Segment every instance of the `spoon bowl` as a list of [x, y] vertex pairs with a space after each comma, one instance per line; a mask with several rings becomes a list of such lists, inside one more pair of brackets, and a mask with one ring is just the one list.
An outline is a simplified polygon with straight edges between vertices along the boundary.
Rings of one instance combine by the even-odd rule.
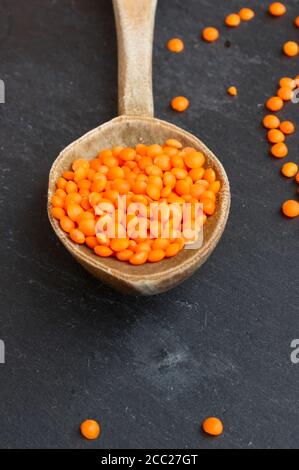
[[[119, 90], [120, 116], [92, 130], [65, 148], [54, 162], [50, 172], [48, 198], [48, 213], [51, 224], [56, 234], [65, 247], [78, 262], [88, 271], [103, 282], [124, 293], [136, 295], [153, 295], [171, 289], [188, 277], [207, 260], [219, 241], [227, 221], [230, 205], [230, 195], [229, 182], [223, 166], [217, 158], [198, 138], [174, 125], [152, 117], [153, 112], [151, 75], [151, 55], [154, 14], [157, 0], [114, 0], [114, 5], [118, 32], [119, 54]], [[212, 167], [221, 183], [221, 188], [217, 196], [217, 207], [214, 215], [210, 217], [205, 225], [202, 246], [196, 249], [184, 249], [176, 256], [154, 264], [148, 263], [141, 266], [133, 266], [113, 258], [99, 258], [89, 248], [73, 243], [51, 214], [51, 198], [55, 191], [57, 178], [78, 158], [93, 159], [101, 149], [117, 146], [136, 146], [139, 142], [147, 145], [165, 142], [169, 138], [178, 140], [185, 146], [194, 147], [205, 155], [207, 164]], [[129, 72], [132, 56], [134, 57], [132, 64], [137, 64], [133, 80]], [[138, 32], [148, 39], [142, 45], [135, 37]], [[143, 61], [142, 70], [138, 71], [138, 55]], [[150, 80], [144, 80], [144, 67]], [[132, 55], [133, 44], [139, 45]], [[133, 25], [137, 25], [134, 29], [134, 34], [132, 34]]]

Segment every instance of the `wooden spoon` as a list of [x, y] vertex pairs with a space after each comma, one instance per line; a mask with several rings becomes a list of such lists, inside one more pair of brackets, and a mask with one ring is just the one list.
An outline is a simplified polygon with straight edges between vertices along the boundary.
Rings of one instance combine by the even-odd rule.
[[[222, 165], [213, 153], [195, 136], [169, 123], [153, 118], [152, 73], [152, 51], [154, 22], [157, 0], [113, 0], [117, 29], [119, 57], [119, 112], [120, 116], [89, 132], [65, 148], [54, 162], [49, 175], [48, 212], [51, 224], [56, 234], [66, 248], [79, 263], [91, 273], [105, 283], [122, 292], [133, 294], [152, 295], [171, 289], [189, 276], [204, 263], [216, 246], [226, 225], [230, 204], [230, 192], [228, 178]], [[101, 149], [117, 146], [134, 146], [138, 143], [150, 144], [161, 143], [170, 138], [179, 139], [184, 146], [192, 146], [204, 153], [209, 166], [213, 167], [221, 184], [221, 189], [218, 195], [216, 212], [204, 226], [204, 240], [201, 248], [184, 250], [178, 255], [155, 264], [148, 263], [141, 266], [133, 266], [113, 258], [99, 258], [87, 247], [77, 245], [63, 232], [58, 223], [51, 215], [50, 200], [56, 188], [55, 182], [64, 170], [68, 169], [74, 160], [81, 157], [89, 159], [94, 158]]]

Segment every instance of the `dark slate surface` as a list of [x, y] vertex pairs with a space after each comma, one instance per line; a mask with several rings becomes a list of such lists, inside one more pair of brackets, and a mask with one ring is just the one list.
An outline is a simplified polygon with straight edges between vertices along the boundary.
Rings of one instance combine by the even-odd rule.
[[[154, 298], [129, 298], [116, 293], [95, 280], [73, 261], [51, 231], [46, 214], [47, 175], [54, 158], [63, 147], [86, 131], [117, 115], [117, 66], [114, 22], [110, 0], [0, 0], [0, 78], [6, 82], [6, 105], [0, 105], [1, 195], [1, 302], [0, 337], [6, 343], [6, 365], [0, 365], [0, 448], [215, 448], [298, 447], [299, 425], [298, 387], [299, 367], [290, 363], [290, 341], [298, 336], [298, 220], [287, 221], [279, 213], [280, 202], [295, 195], [295, 185], [279, 175], [281, 162], [270, 159], [264, 131], [260, 126], [265, 98], [274, 93], [279, 77], [299, 74], [298, 59], [287, 59], [281, 55], [281, 44], [288, 39], [299, 39], [291, 20], [298, 12], [296, 0], [288, 0], [289, 14], [281, 19], [269, 18], [266, 12], [267, 1], [244, 2], [256, 9], [257, 19], [233, 31], [222, 26], [224, 15], [241, 7], [240, 1], [160, 0], [157, 15], [154, 58], [154, 90], [157, 116], [186, 128], [206, 142], [220, 158], [227, 170], [232, 185], [232, 212], [223, 239], [207, 263], [189, 280], [173, 291]], [[78, 434], [78, 424], [88, 416], [101, 421], [103, 431], [99, 442], [86, 443]], [[219, 439], [209, 439], [201, 434], [200, 423], [208, 414], [224, 418], [225, 432]], [[169, 100], [176, 94], [185, 94], [191, 98], [191, 109], [183, 115], [174, 114], [168, 107]], [[209, 45], [199, 40], [200, 30], [209, 23], [219, 26], [222, 35], [219, 43]], [[177, 34], [185, 38], [185, 54], [171, 55], [165, 48], [166, 41]], [[298, 160], [298, 134], [289, 138], [290, 158]], [[296, 105], [289, 104], [282, 115], [299, 121]], [[226, 95], [226, 87], [234, 83], [240, 91], [237, 100]], [[226, 40], [232, 41], [230, 49], [224, 46]]]

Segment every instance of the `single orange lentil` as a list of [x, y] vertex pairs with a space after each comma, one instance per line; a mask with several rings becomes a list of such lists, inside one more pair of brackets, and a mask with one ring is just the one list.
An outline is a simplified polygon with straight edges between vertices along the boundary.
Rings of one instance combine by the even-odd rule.
[[294, 25], [298, 28], [299, 28], [299, 16], [297, 16], [294, 21]]
[[51, 203], [53, 207], [57, 207], [62, 208], [64, 207], [64, 200], [60, 197], [56, 195], [53, 195], [51, 199]]
[[169, 139], [166, 141], [166, 145], [170, 147], [173, 147], [177, 149], [181, 149], [182, 147], [182, 145], [178, 140], [174, 139]]
[[129, 247], [129, 239], [127, 238], [114, 238], [116, 239], [112, 239], [110, 243], [110, 248], [115, 252], [117, 252], [125, 250]]
[[65, 200], [65, 199], [67, 195], [67, 193], [62, 189], [60, 188], [56, 190], [55, 195], [59, 197], [60, 199]]
[[154, 157], [158, 155], [163, 153], [163, 149], [161, 145], [157, 144], [152, 144], [147, 147], [147, 155], [150, 157]]
[[209, 169], [206, 169], [204, 174], [203, 179], [207, 181], [207, 182], [211, 184], [212, 183], [216, 180], [216, 175], [215, 171], [211, 168], [207, 168]]
[[113, 252], [109, 247], [102, 245], [98, 245], [94, 247], [94, 251], [98, 256], [105, 257], [110, 257], [113, 253]]
[[147, 241], [140, 241], [135, 248], [135, 253], [144, 252], [144, 251], [148, 253], [150, 252], [151, 248], [151, 246], [149, 242]]
[[242, 8], [239, 12], [240, 19], [243, 21], [249, 21], [254, 18], [255, 14], [253, 10], [249, 8]]
[[282, 109], [283, 105], [283, 101], [280, 97], [276, 96], [273, 96], [269, 98], [266, 103], [266, 107], [271, 111], [278, 111]]
[[75, 228], [75, 224], [69, 217], [65, 216], [63, 216], [60, 220], [60, 225], [63, 230], [68, 233], [74, 228]]
[[182, 96], [178, 96], [174, 98], [173, 98], [171, 102], [171, 105], [172, 109], [178, 112], [183, 112], [189, 107], [190, 103], [188, 99], [186, 97]]
[[201, 180], [200, 181], [192, 185], [190, 191], [191, 196], [197, 199], [199, 199], [200, 195], [209, 187], [209, 183], [207, 181]]
[[205, 161], [205, 158], [202, 152], [194, 152], [187, 154], [184, 158], [184, 162], [186, 166], [190, 169], [193, 169], [198, 168], [204, 165]]
[[277, 92], [277, 96], [281, 98], [283, 101], [287, 101], [291, 100], [293, 95], [293, 91], [292, 88], [288, 87], [284, 86], [286, 87], [283, 87], [279, 88]]
[[198, 180], [201, 180], [204, 174], [205, 170], [203, 167], [197, 167], [199, 168], [194, 168], [189, 171], [189, 175], [192, 179], [194, 183], [195, 182]]
[[161, 249], [154, 249], [150, 251], [148, 255], [148, 261], [152, 263], [158, 262], [164, 259], [165, 257], [165, 251]]
[[222, 434], [223, 430], [223, 425], [220, 419], [219, 419], [215, 417], [210, 417], [208, 418], [207, 418], [203, 421], [202, 428], [204, 432], [210, 435], [217, 436]]
[[186, 180], [179, 180], [176, 182], [175, 189], [176, 193], [180, 196], [184, 195], [185, 194], [189, 194], [191, 189], [191, 184], [188, 180], [184, 179]]
[[82, 200], [82, 196], [79, 194], [75, 192], [67, 195], [64, 201], [64, 205], [66, 209], [70, 203], [75, 203], [80, 204]]
[[116, 258], [120, 261], [128, 261], [130, 258], [134, 253], [133, 251], [129, 249], [125, 249], [125, 250], [117, 252], [116, 254]]
[[271, 4], [270, 3], [269, 9], [269, 13], [273, 16], [281, 16], [285, 14], [286, 13], [286, 9], [285, 5], [280, 2], [275, 2]]
[[65, 178], [61, 177], [57, 180], [56, 185], [57, 187], [61, 189], [64, 189], [67, 183], [67, 180]]
[[72, 221], [76, 222], [83, 213], [84, 211], [80, 205], [75, 203], [70, 203], [67, 207], [67, 213], [69, 217]]
[[163, 178], [163, 182], [166, 187], [171, 187], [169, 188], [173, 189], [176, 183], [176, 178], [174, 174], [170, 172], [165, 172]]
[[299, 172], [298, 172], [295, 178], [295, 180], [299, 185]]
[[140, 265], [145, 264], [148, 258], [148, 252], [144, 251], [139, 251], [141, 252], [135, 253], [129, 258], [129, 260], [130, 264], [135, 265]]
[[280, 121], [278, 117], [274, 115], [269, 115], [271, 114], [264, 116], [263, 123], [264, 127], [268, 129], [275, 129], [279, 127], [280, 123]]
[[81, 219], [78, 227], [80, 231], [82, 231], [85, 236], [94, 236], [95, 234], [95, 221], [92, 219]]
[[80, 158], [80, 159], [75, 160], [72, 165], [72, 169], [74, 172], [81, 167], [84, 168], [88, 169], [89, 167], [90, 166], [88, 161], [84, 159]]
[[182, 168], [174, 167], [176, 168], [172, 168], [171, 172], [175, 177], [177, 179], [184, 179], [186, 178], [188, 174], [186, 170]]
[[100, 434], [101, 430], [100, 429], [100, 425], [95, 420], [87, 419], [89, 420], [85, 420], [80, 426], [80, 429], [82, 436], [89, 440], [94, 440], [98, 438]]
[[65, 216], [65, 210], [63, 208], [59, 207], [57, 207], [53, 206], [51, 209], [51, 213], [54, 218], [58, 220]]
[[179, 252], [181, 248], [180, 249], [180, 245], [181, 244], [173, 242], [175, 243], [171, 243], [165, 250], [165, 255], [167, 258], [170, 257], [176, 256]]
[[169, 240], [166, 238], [158, 238], [154, 240], [152, 246], [152, 250], [157, 250], [161, 249], [162, 250], [166, 250], [170, 244]]
[[283, 46], [283, 51], [286, 56], [291, 57], [297, 56], [299, 52], [299, 48], [298, 44], [294, 41], [287, 41]]
[[279, 84], [280, 87], [288, 87], [292, 89], [294, 89], [296, 85], [294, 80], [292, 78], [286, 77], [284, 77], [280, 79]]
[[215, 203], [212, 199], [208, 198], [204, 198], [206, 199], [202, 199], [201, 202], [203, 205], [203, 209], [205, 213], [205, 214], [209, 215], [213, 215], [215, 211]]
[[267, 134], [267, 135], [269, 142], [273, 143], [277, 143], [284, 142], [285, 138], [285, 135], [280, 130], [276, 129], [270, 129]]
[[227, 93], [232, 96], [237, 96], [238, 92], [236, 87], [235, 86], [231, 86], [227, 89]]
[[227, 17], [225, 19], [225, 24], [230, 27], [236, 27], [240, 25], [241, 20], [239, 15], [234, 13], [227, 15]]
[[68, 181], [65, 187], [65, 190], [68, 194], [73, 193], [78, 191], [78, 189], [77, 185], [74, 181], [70, 180], [71, 181]]
[[97, 237], [91, 236], [90, 237], [86, 237], [85, 240], [86, 245], [90, 248], [93, 249], [99, 244], [98, 241]]
[[219, 37], [219, 31], [214, 27], [206, 27], [202, 32], [202, 37], [205, 41], [209, 42], [213, 42], [217, 40]]
[[119, 158], [125, 161], [130, 161], [134, 160], [134, 159], [136, 155], [136, 151], [132, 148], [128, 147], [129, 148], [124, 148], [119, 154]]
[[293, 218], [299, 216], [299, 204], [297, 201], [293, 200], [288, 200], [284, 202], [282, 206], [282, 211], [284, 215], [290, 218]]
[[148, 184], [146, 190], [147, 195], [152, 199], [155, 201], [158, 201], [160, 198], [160, 188], [153, 184]]
[[130, 189], [130, 185], [128, 181], [124, 179], [118, 178], [112, 182], [112, 189], [116, 191], [121, 195], [127, 194]]
[[164, 171], [168, 171], [172, 168], [171, 167], [170, 157], [166, 155], [159, 155], [154, 158], [154, 164]]
[[290, 121], [284, 121], [282, 122], [281, 122], [279, 127], [282, 132], [287, 135], [291, 134], [295, 132], [295, 125]]
[[68, 180], [73, 180], [74, 178], [74, 172], [72, 171], [64, 171], [62, 174], [62, 176], [64, 179], [70, 181]]
[[288, 148], [285, 143], [281, 142], [282, 143], [277, 143], [272, 146], [271, 149], [271, 153], [274, 157], [279, 158], [283, 158], [287, 156], [288, 152]]
[[70, 237], [75, 243], [80, 244], [84, 244], [85, 242], [85, 235], [79, 230], [75, 228], [70, 231]]
[[210, 191], [212, 191], [216, 194], [220, 191], [221, 185], [220, 181], [218, 180], [213, 182], [212, 182], [209, 187]]
[[216, 197], [214, 192], [210, 190], [207, 190], [205, 191], [201, 194], [199, 199], [201, 203], [204, 199], [210, 199], [215, 202], [216, 198]]
[[183, 155], [186, 155], [182, 152], [181, 151], [181, 155], [175, 155], [171, 157], [171, 164], [173, 168], [180, 168], [184, 169], [185, 168], [185, 164], [183, 159]]
[[288, 178], [292, 178], [295, 177], [298, 171], [298, 166], [296, 163], [292, 162], [287, 162], [289, 163], [285, 163], [282, 167], [281, 172], [284, 176]]
[[169, 40], [167, 44], [168, 49], [172, 52], [179, 53], [183, 51], [184, 49], [184, 43], [181, 39], [177, 38], [173, 38]]

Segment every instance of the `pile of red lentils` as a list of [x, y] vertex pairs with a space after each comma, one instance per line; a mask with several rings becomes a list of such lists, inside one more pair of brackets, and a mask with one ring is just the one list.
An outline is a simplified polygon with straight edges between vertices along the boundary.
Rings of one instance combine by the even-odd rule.
[[[141, 265], [147, 262], [153, 263], [177, 255], [183, 248], [186, 242], [181, 225], [175, 226], [176, 222], [171, 211], [169, 219], [163, 221], [159, 215], [155, 216], [150, 210], [150, 205], [154, 203], [181, 204], [190, 203], [195, 212], [191, 211], [193, 219], [200, 220], [201, 228], [215, 211], [217, 195], [221, 185], [214, 170], [207, 165], [204, 154], [191, 147], [183, 147], [181, 143], [174, 139], [168, 139], [164, 145], [153, 144], [148, 146], [139, 143], [135, 148], [115, 147], [111, 149], [104, 149], [91, 161], [81, 158], [74, 161], [71, 168], [63, 172], [56, 184], [57, 188], [51, 200], [51, 212], [53, 217], [59, 221], [60, 226], [70, 237], [72, 241], [80, 245], [85, 245], [94, 251], [100, 257], [115, 257], [120, 261], [127, 261], [133, 265]], [[120, 222], [126, 229], [130, 221], [135, 218], [135, 214], [125, 215], [118, 210], [118, 196], [126, 196], [126, 205], [134, 202], [143, 204], [147, 208], [146, 217], [147, 237], [137, 238], [126, 231], [126, 237], [116, 236], [110, 239], [102, 233], [97, 233], [97, 223], [106, 215], [99, 215], [97, 209], [101, 203], [111, 203], [115, 210], [115, 223]], [[166, 225], [171, 237], [167, 238], [161, 236]], [[177, 233], [177, 237], [172, 235]]]
[[[295, 125], [289, 121], [280, 122], [279, 118], [275, 115], [266, 115], [263, 121], [263, 125], [268, 129], [268, 140], [272, 144], [270, 152], [273, 157], [278, 158], [285, 158], [288, 154], [288, 149], [285, 140], [287, 136], [295, 132]], [[266, 108], [272, 112], [276, 112], [282, 109], [284, 103], [291, 100], [295, 89], [299, 87], [299, 75], [293, 79], [285, 77], [280, 80], [277, 95], [267, 99]], [[230, 13], [225, 17], [224, 22], [225, 26], [231, 28], [236, 28], [240, 26], [242, 22], [247, 22], [251, 20], [255, 17], [255, 13], [252, 9], [244, 7], [237, 13]], [[285, 216], [292, 218], [299, 216], [299, 202], [293, 199], [285, 201], [282, 205], [282, 211]], [[286, 178], [294, 178], [299, 185], [299, 178], [298, 165], [293, 162], [287, 162], [282, 167], [281, 172]], [[220, 32], [215, 26], [206, 26], [202, 32], [202, 39], [211, 44], [220, 38]], [[171, 100], [171, 106], [175, 111], [182, 112], [186, 110], [190, 105], [190, 101], [185, 96], [177, 96]], [[299, 47], [296, 41], [286, 41], [282, 46], [282, 53], [288, 57], [296, 57], [299, 53]], [[274, 17], [280, 17], [286, 14], [287, 10], [286, 6], [280, 2], [272, 2], [268, 8], [268, 13]], [[172, 38], [167, 44], [169, 51], [176, 53], [181, 53], [185, 47], [183, 40], [179, 38]], [[229, 86], [227, 89], [228, 94], [232, 96], [238, 96], [238, 91], [236, 86]], [[299, 29], [299, 15], [293, 21], [295, 27]]]

